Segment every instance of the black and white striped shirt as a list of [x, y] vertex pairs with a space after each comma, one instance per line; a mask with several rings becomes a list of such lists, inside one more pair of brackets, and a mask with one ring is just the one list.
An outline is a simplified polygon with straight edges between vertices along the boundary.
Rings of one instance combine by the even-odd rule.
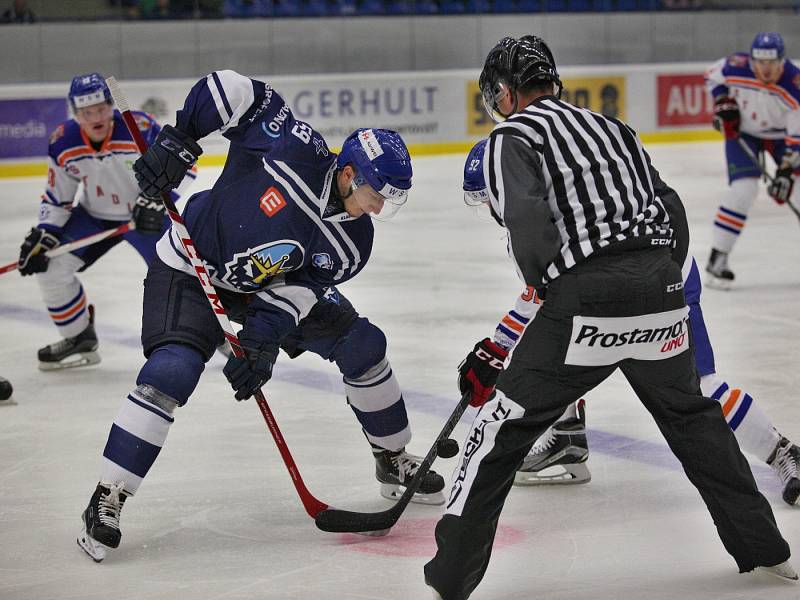
[[528, 284], [541, 288], [598, 250], [613, 244], [639, 238], [643, 243], [672, 244], [669, 238], [674, 236], [679, 245], [688, 246], [688, 235], [683, 208], [676, 193], [661, 180], [634, 131], [622, 122], [558, 100], [550, 95], [534, 100], [527, 108], [495, 127], [488, 143], [484, 171], [492, 205], [509, 231], [509, 251]]

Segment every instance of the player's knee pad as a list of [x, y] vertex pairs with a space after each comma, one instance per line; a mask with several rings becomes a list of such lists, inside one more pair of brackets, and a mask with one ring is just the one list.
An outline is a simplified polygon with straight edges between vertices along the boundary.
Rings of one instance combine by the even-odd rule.
[[193, 392], [205, 367], [205, 362], [200, 352], [186, 345], [174, 344], [169, 344], [156, 348], [151, 354], [139, 373], [136, 384], [140, 386], [149, 386], [164, 395], [172, 399], [179, 406], [183, 406]]
[[750, 208], [758, 195], [758, 179], [749, 177], [735, 180], [730, 185], [728, 192], [722, 200], [721, 205], [724, 209], [746, 216]]
[[335, 351], [333, 358], [345, 379], [355, 380], [364, 376], [367, 372], [375, 367], [386, 357], [386, 338], [382, 330], [363, 317], [360, 317], [354, 321], [346, 335]]

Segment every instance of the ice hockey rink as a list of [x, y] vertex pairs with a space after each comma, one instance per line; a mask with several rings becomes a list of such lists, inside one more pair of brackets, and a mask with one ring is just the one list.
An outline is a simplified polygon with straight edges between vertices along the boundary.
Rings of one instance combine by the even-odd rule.
[[[86, 291], [96, 308], [102, 363], [88, 369], [46, 373], [37, 371], [36, 349], [57, 339], [33, 280], [12, 273], [0, 276], [0, 373], [14, 384], [14, 402], [0, 405], [0, 599], [90, 598], [243, 600], [266, 599], [404, 600], [430, 598], [421, 569], [434, 552], [433, 529], [442, 507], [411, 505], [388, 537], [321, 533], [306, 514], [254, 401], [236, 403], [222, 372], [222, 358], [212, 358], [189, 405], [179, 410], [164, 450], [136, 496], [127, 501], [121, 517], [122, 545], [101, 564], [94, 564], [76, 544], [80, 516], [97, 482], [101, 454], [111, 422], [143, 362], [138, 342], [144, 265], [133, 250], [121, 244], [82, 276]], [[622, 378], [614, 377], [586, 397], [591, 479], [587, 485], [513, 488], [502, 515], [492, 561], [474, 599], [619, 600], [731, 600], [800, 598], [800, 588], [760, 574], [740, 574], [722, 546], [708, 513], [649, 417]], [[378, 224], [372, 260], [362, 274], [340, 290], [389, 336], [389, 358], [404, 390], [414, 435], [409, 450], [424, 455], [457, 401], [456, 366], [477, 340], [488, 335], [522, 289], [505, 254], [503, 234], [486, 215], [473, 214], [461, 201], [461, 155], [415, 158], [414, 186], [408, 203], [392, 222]], [[718, 373], [749, 392], [785, 436], [800, 441], [800, 375], [797, 367], [800, 224], [786, 207], [777, 207], [762, 190], [731, 260], [738, 281], [733, 292], [704, 289], [702, 304], [715, 348]], [[379, 496], [371, 453], [345, 400], [336, 366], [308, 354], [292, 361], [283, 355], [264, 391], [308, 488], [321, 501], [343, 508], [376, 512], [392, 505]], [[725, 189], [722, 143], [649, 146], [655, 165], [684, 200], [692, 227], [692, 249], [702, 267], [709, 251], [712, 216]], [[0, 264], [14, 261], [24, 234], [35, 222], [42, 179], [0, 180]], [[800, 563], [800, 509], [783, 504], [776, 475], [762, 463], [751, 461], [754, 473]], [[449, 478], [456, 458], [436, 461], [434, 468]], [[474, 412], [471, 408], [453, 436], [462, 442]], [[204, 168], [197, 186], [210, 184], [220, 169]]]

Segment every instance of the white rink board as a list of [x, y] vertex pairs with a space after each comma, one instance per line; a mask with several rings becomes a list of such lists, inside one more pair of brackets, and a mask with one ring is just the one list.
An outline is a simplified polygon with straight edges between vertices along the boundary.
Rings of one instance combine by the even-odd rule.
[[[324, 135], [330, 146], [337, 147], [352, 130], [365, 126], [397, 129], [409, 144], [432, 144], [476, 140], [490, 131], [492, 124], [482, 109], [476, 83], [479, 74], [477, 70], [467, 70], [309, 76], [254, 76], [272, 85], [294, 111], [296, 117], [309, 122]], [[611, 90], [613, 104], [619, 107], [619, 113], [614, 113], [640, 132], [679, 131], [687, 127], [659, 124], [658, 77], [672, 74], [687, 74], [698, 78], [709, 64], [703, 63], [671, 63], [667, 64], [561, 67], [560, 72], [570, 98], [595, 110], [605, 110], [601, 96], [605, 88]], [[41, 136], [39, 156], [46, 154], [47, 128], [32, 106], [29, 116], [17, 105], [3, 113], [3, 101], [65, 98], [69, 82], [61, 84], [0, 85], [0, 144], [13, 144], [16, 136]], [[161, 123], [174, 123], [176, 111], [181, 108], [189, 90], [196, 80], [186, 79], [120, 81], [132, 107], [151, 112]], [[709, 110], [710, 102], [702, 85], [695, 80], [688, 89], [678, 88], [675, 110], [692, 114]], [[206, 156], [224, 153], [228, 143], [219, 135], [211, 135], [202, 142]], [[693, 128], [710, 129], [710, 119], [704, 118]]]

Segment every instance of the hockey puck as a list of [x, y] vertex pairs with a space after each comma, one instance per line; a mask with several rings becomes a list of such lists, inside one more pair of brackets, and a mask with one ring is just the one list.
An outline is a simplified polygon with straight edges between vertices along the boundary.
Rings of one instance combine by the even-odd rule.
[[437, 455], [441, 458], [448, 459], [454, 457], [459, 451], [459, 447], [457, 442], [452, 439], [449, 438], [441, 440], [437, 443]]
[[10, 382], [4, 378], [0, 377], [0, 401], [6, 400], [10, 398], [13, 392], [13, 388]]

